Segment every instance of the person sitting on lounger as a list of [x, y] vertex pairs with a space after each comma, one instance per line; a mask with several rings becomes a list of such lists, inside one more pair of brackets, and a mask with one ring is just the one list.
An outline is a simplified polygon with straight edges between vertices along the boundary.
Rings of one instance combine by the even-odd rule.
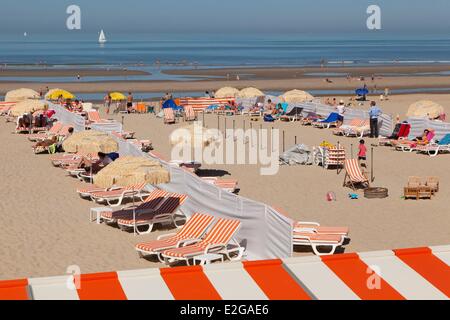
[[98, 161], [91, 164], [93, 174], [95, 174], [108, 165], [114, 161], [106, 154], [102, 152], [98, 152], [98, 156], [99, 160]]
[[38, 147], [42, 147], [47, 148], [51, 146], [52, 145], [56, 144], [58, 142], [58, 138], [56, 135], [48, 139], [44, 140], [36, 143], [33, 147], [33, 149], [36, 149]]
[[28, 113], [24, 113], [21, 117], [18, 117], [16, 127], [16, 129], [20, 129], [24, 128], [25, 129], [29, 129], [31, 128], [32, 120], [31, 114]]
[[64, 152], [63, 145], [64, 141], [72, 135], [74, 131], [74, 128], [72, 127], [71, 126], [68, 130], [68, 134], [64, 136], [59, 137], [57, 142], [56, 145], [56, 152]]
[[413, 140], [414, 141], [416, 141], [418, 145], [427, 145], [429, 143], [428, 138], [428, 136], [430, 132], [428, 129], [425, 129], [422, 136], [420, 136]]

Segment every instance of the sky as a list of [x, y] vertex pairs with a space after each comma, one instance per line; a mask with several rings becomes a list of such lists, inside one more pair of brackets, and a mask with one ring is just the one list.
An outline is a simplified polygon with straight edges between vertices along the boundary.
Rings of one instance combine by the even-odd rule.
[[[381, 9], [382, 28], [379, 32], [385, 34], [411, 34], [449, 35], [450, 29], [450, 0], [444, 0], [301, 0], [118, 0], [1, 0], [0, 34], [12, 35], [21, 34], [26, 31], [30, 33], [59, 34], [68, 32], [87, 33], [98, 32], [101, 28], [110, 33], [179, 33], [184, 34], [197, 33], [238, 34], [246, 33], [257, 34], [281, 33], [300, 34], [326, 34], [343, 33], [366, 34], [370, 32], [365, 25], [368, 17], [366, 10], [369, 5], [378, 5]], [[68, 31], [66, 27], [67, 14], [66, 10], [69, 5], [78, 5], [81, 10], [81, 31]]]

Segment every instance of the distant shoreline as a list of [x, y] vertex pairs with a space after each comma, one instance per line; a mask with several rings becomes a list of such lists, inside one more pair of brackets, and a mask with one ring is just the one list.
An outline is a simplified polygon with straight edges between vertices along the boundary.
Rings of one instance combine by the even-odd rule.
[[74, 77], [74, 80], [79, 74], [81, 77], [98, 76], [121, 76], [144, 75], [150, 75], [152, 74], [146, 71], [136, 70], [122, 70], [114, 68], [109, 69], [87, 68], [56, 69], [50, 68], [41, 68], [31, 69], [21, 68], [19, 69], [3, 68], [2, 69], [0, 65], [0, 81], [2, 77], [70, 77]]
[[[392, 90], [406, 90], [417, 89], [424, 93], [428, 88], [430, 92], [437, 89], [450, 90], [450, 65], [422, 65], [418, 66], [390, 66], [368, 67], [335, 67], [281, 68], [277, 67], [267, 68], [238, 68], [175, 70], [169, 70], [163, 71], [169, 74], [176, 74], [190, 76], [200, 75], [206, 78], [201, 80], [114, 80], [92, 81], [86, 79], [82, 82], [76, 81], [76, 74], [83, 76], [128, 75], [135, 74], [149, 74], [145, 71], [133, 70], [126, 71], [115, 69], [108, 71], [99, 69], [17, 70], [16, 75], [23, 75], [24, 81], [2, 81], [5, 70], [0, 70], [0, 94], [4, 94], [8, 91], [22, 87], [28, 87], [38, 91], [48, 87], [56, 87], [68, 90], [75, 93], [102, 93], [114, 91], [151, 93], [172, 92], [200, 92], [216, 90], [222, 87], [229, 86], [240, 89], [246, 87], [256, 87], [264, 91], [284, 91], [296, 89], [330, 92], [339, 90], [351, 92], [365, 84], [371, 91], [375, 89], [379, 91], [388, 88]], [[51, 81], [51, 77], [56, 75], [60, 76], [69, 74], [74, 77], [74, 81], [66, 82]], [[49, 82], [41, 81], [37, 82], [25, 81], [31, 75], [43, 77], [49, 77]], [[240, 80], [236, 80], [235, 73], [239, 74]], [[359, 80], [360, 76], [364, 76], [364, 81]], [[225, 79], [228, 73], [230, 80]], [[347, 78], [348, 73], [352, 78]], [[328, 78], [329, 82], [324, 80]]]

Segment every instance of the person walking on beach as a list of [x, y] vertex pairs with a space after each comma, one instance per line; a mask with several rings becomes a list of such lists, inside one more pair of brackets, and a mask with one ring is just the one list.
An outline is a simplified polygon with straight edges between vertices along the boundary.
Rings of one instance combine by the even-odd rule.
[[382, 113], [381, 109], [377, 106], [375, 101], [371, 101], [371, 106], [369, 110], [370, 122], [370, 137], [373, 138], [378, 138], [379, 136], [379, 132], [378, 119], [382, 114]]
[[105, 100], [106, 114], [109, 114], [110, 113], [110, 109], [112, 101], [112, 98], [110, 94], [107, 94], [104, 99]]
[[133, 96], [131, 92], [128, 93], [127, 102], [127, 112], [130, 113], [133, 111], [133, 100], [134, 100]]
[[[361, 163], [361, 161], [366, 161], [367, 157], [367, 149], [365, 145], [365, 140], [361, 139], [360, 142], [358, 149], [358, 159]], [[366, 165], [361, 165], [364, 166]]]

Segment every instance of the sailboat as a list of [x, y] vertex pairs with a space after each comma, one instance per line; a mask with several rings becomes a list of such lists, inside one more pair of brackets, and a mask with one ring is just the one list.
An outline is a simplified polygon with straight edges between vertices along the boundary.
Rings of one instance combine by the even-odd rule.
[[103, 44], [107, 42], [105, 34], [103, 30], [103, 28], [100, 33], [99, 40], [98, 40], [100, 44]]

